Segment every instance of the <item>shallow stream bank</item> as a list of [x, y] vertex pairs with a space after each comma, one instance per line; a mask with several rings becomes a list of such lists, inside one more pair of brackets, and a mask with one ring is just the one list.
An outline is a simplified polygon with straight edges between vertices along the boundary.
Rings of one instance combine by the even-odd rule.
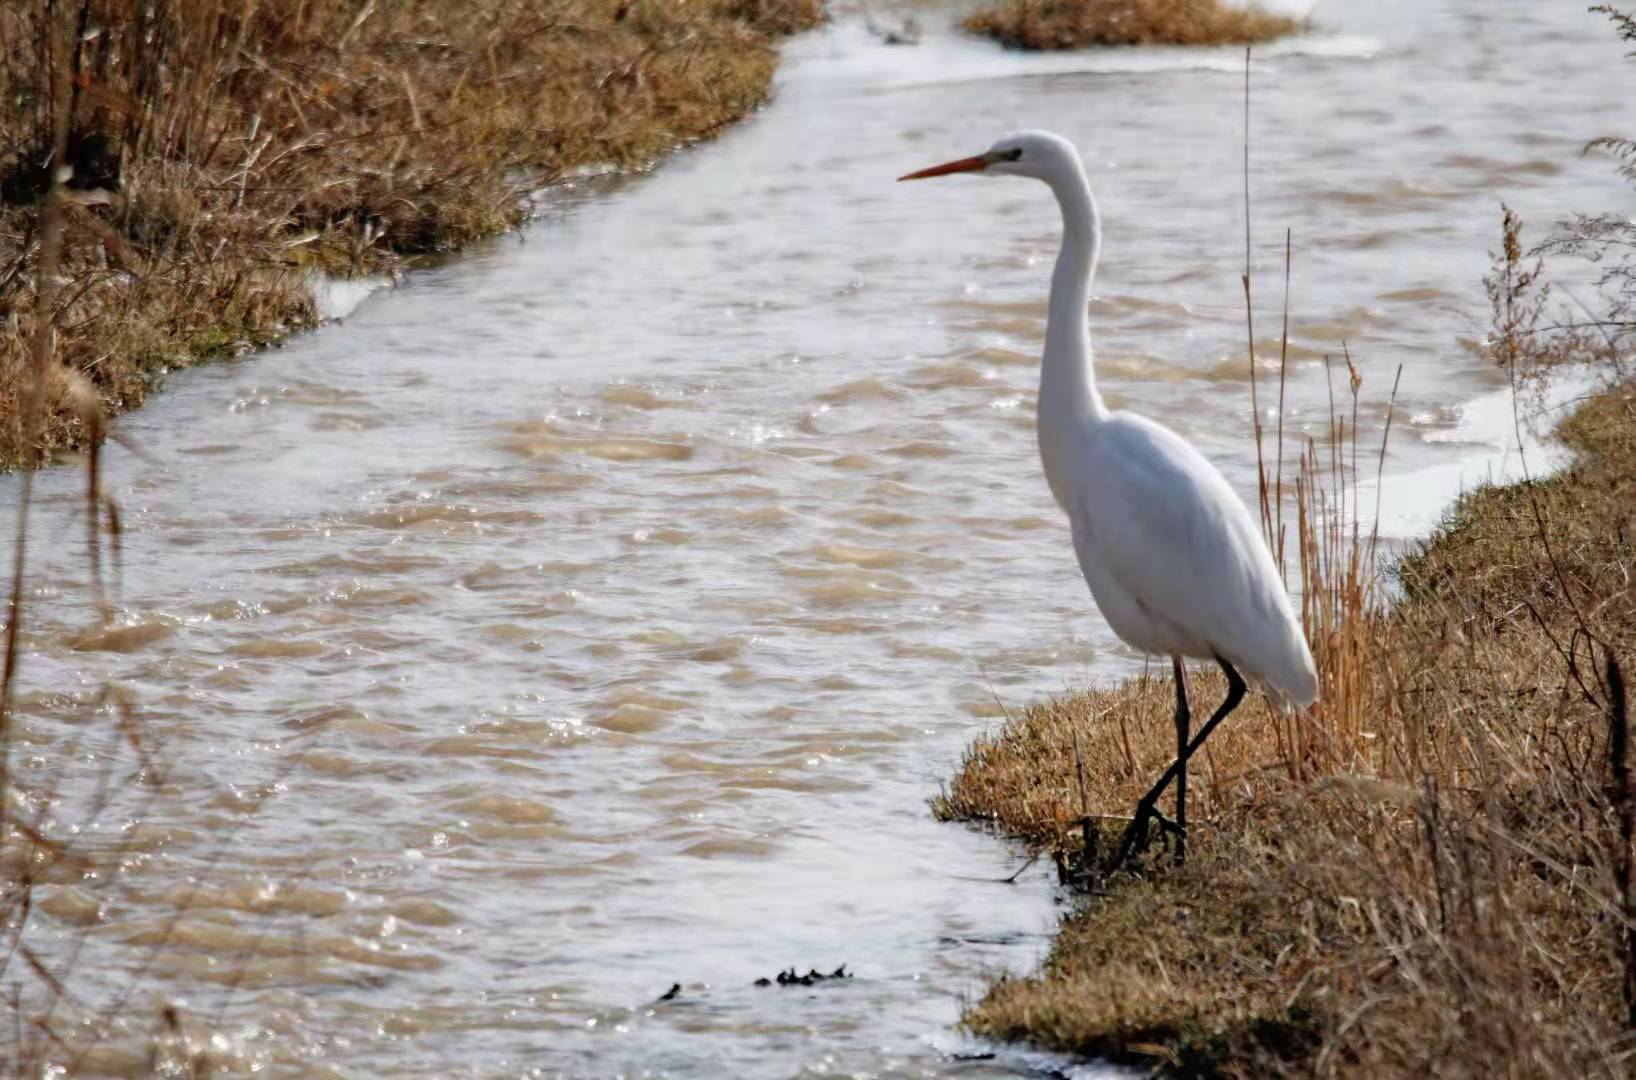
[[[1403, 591], [1388, 611], [1360, 620], [1351, 668], [1324, 671], [1326, 701], [1304, 729], [1258, 704], [1229, 719], [1193, 771], [1189, 863], [1178, 869], [1156, 851], [1141, 875], [1109, 878], [1066, 920], [1040, 975], [997, 982], [965, 1016], [974, 1032], [1063, 1051], [1165, 1067], [1171, 1075], [1436, 1075], [1623, 1076], [1625, 1071], [1624, 943], [1609, 914], [1621, 909], [1619, 852], [1636, 809], [1614, 779], [1608, 754], [1626, 739], [1627, 698], [1607, 664], [1636, 665], [1636, 551], [1631, 542], [1636, 491], [1636, 382], [1603, 389], [1567, 416], [1560, 433], [1576, 457], [1564, 471], [1536, 483], [1487, 486], [1465, 494], [1428, 541], [1410, 551], [1397, 570]], [[938, 807], [941, 817], [993, 826], [1077, 865], [1080, 816], [1126, 812], [1173, 753], [1170, 680], [1143, 678], [1034, 706], [974, 746]], [[1219, 700], [1220, 678], [1193, 678], [1194, 701]], [[1089, 778], [1089, 800], [1080, 793], [1076, 750]]]

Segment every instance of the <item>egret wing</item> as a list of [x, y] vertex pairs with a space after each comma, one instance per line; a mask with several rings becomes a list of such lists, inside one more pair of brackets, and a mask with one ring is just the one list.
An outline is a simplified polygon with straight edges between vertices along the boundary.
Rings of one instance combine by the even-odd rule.
[[1311, 700], [1317, 691], [1311, 658], [1273, 560], [1248, 509], [1216, 468], [1184, 439], [1160, 425], [1130, 414], [1117, 414], [1108, 421], [1084, 495], [1070, 511], [1083, 565], [1091, 559], [1150, 616], [1192, 647], [1182, 650], [1192, 655], [1220, 655], [1246, 675], [1296, 701]]

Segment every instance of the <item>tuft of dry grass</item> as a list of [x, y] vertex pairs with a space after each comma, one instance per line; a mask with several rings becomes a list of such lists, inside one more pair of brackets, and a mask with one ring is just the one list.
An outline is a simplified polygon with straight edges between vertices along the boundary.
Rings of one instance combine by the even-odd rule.
[[[83, 378], [111, 411], [135, 405], [169, 369], [263, 344], [315, 319], [305, 282], [312, 273], [390, 273], [415, 255], [448, 250], [515, 226], [528, 214], [525, 194], [588, 165], [641, 166], [746, 114], [768, 95], [778, 37], [812, 25], [821, 17], [821, 0], [709, 0], [683, 5], [644, 0], [477, 0], [461, 5], [331, 0], [23, 0], [0, 7], [0, 407], [0, 465], [9, 466], [89, 442], [67, 373]], [[63, 163], [72, 167], [64, 200], [59, 309], [53, 313], [56, 369], [35, 441], [23, 446], [16, 421], [40, 249], [38, 203]]]
[[1299, 21], [1255, 6], [1238, 7], [1220, 0], [1001, 0], [997, 5], [980, 9], [963, 23], [968, 31], [994, 38], [1009, 47], [1040, 50], [1082, 48], [1092, 46], [1164, 45], [1192, 46], [1261, 43], [1299, 31]]

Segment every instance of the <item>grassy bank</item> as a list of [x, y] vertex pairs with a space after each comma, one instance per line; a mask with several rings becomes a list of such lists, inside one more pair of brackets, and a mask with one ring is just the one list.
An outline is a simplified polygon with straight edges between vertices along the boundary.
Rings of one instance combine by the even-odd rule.
[[[132, 0], [26, 0], [0, 8], [0, 409], [0, 465], [14, 465], [87, 442], [100, 415], [138, 404], [163, 372], [268, 342], [315, 319], [305, 281], [313, 272], [390, 273], [408, 257], [452, 249], [517, 225], [526, 214], [523, 193], [590, 165], [638, 166], [743, 116], [767, 97], [779, 38], [817, 22], [822, 0], [576, 0], [542, 5], [512, 0], [429, 5], [402, 0], [200, 0], [155, 4]], [[53, 279], [51, 365], [42, 422], [20, 424], [42, 249], [52, 247], [40, 208], [51, 187], [53, 161], [73, 166], [61, 213], [61, 253]]]
[[[1288, 579], [1300, 585], [1303, 623], [1319, 669], [1322, 700], [1310, 710], [1281, 714], [1262, 701], [1236, 712], [1193, 761], [1187, 865], [1155, 854], [1133, 872], [1106, 876], [1096, 855], [1173, 755], [1171, 680], [1149, 677], [1035, 706], [975, 743], [934, 807], [940, 818], [992, 826], [1056, 856], [1063, 879], [1086, 893], [1037, 976], [995, 983], [964, 1019], [979, 1034], [1133, 1062], [1175, 1076], [1626, 1077], [1636, 1070], [1636, 784], [1631, 774], [1628, 682], [1636, 665], [1636, 383], [1630, 363], [1636, 330], [1636, 272], [1628, 214], [1577, 215], [1529, 254], [1517, 215], [1505, 209], [1502, 246], [1485, 281], [1493, 313], [1485, 352], [1511, 378], [1518, 426], [1560, 364], [1582, 364], [1607, 376], [1556, 428], [1575, 457], [1560, 474], [1472, 491], [1381, 580], [1370, 522], [1357, 520], [1356, 484], [1378, 461], [1356, 442], [1360, 382], [1301, 458], [1292, 500], [1263, 460], [1261, 521]], [[1541, 255], [1588, 260], [1597, 270], [1605, 312], [1582, 323], [1577, 309], [1552, 314]], [[1196, 716], [1222, 696], [1222, 678], [1202, 670], [1190, 678]], [[1631, 141], [1604, 138], [1586, 149], [1611, 153], [1625, 179], [1636, 185]], [[1636, 16], [1600, 7], [1624, 41], [1636, 43]]]
[[1039, 50], [1131, 45], [1211, 45], [1260, 43], [1298, 31], [1299, 21], [1252, 6], [1241, 7], [1218, 0], [1001, 0], [970, 15], [964, 24], [969, 31], [994, 38], [1011, 47]]
[[[1318, 641], [1326, 703], [1304, 720], [1279, 717], [1264, 704], [1238, 714], [1212, 740], [1194, 772], [1198, 803], [1186, 867], [1154, 858], [1144, 874], [1098, 883], [1098, 895], [1067, 921], [1040, 975], [996, 984], [965, 1018], [979, 1034], [1165, 1065], [1176, 1075], [1629, 1076], [1632, 1050], [1626, 962], [1636, 963], [1625, 930], [1632, 807], [1623, 772], [1609, 766], [1625, 737], [1607, 659], [1636, 657], [1636, 383], [1621, 382], [1580, 406], [1559, 431], [1578, 456], [1571, 469], [1538, 483], [1479, 489], [1460, 500], [1436, 534], [1400, 563], [1401, 594], [1388, 606], [1356, 603], [1340, 635], [1351, 663], [1339, 664], [1334, 639]], [[1126, 813], [1173, 753], [1170, 680], [1141, 679], [1034, 707], [975, 745], [936, 808], [942, 818], [986, 823], [1055, 853], [1071, 871], [1082, 862], [1081, 817]], [[1219, 678], [1192, 679], [1195, 701], [1220, 698]]]

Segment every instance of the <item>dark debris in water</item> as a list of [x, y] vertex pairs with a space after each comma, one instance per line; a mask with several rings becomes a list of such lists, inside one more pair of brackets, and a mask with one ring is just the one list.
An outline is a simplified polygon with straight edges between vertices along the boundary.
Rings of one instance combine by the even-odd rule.
[[825, 981], [851, 979], [853, 974], [848, 972], [844, 963], [827, 975], [812, 968], [807, 974], [801, 974], [793, 967], [785, 971], [780, 971], [775, 978], [760, 978], [755, 981], [754, 986], [767, 987], [775, 984], [781, 986], [811, 986]]
[[682, 990], [681, 983], [673, 983], [672, 987], [657, 999], [659, 1001], [670, 1001], [676, 999]]
[[936, 944], [942, 948], [956, 948], [968, 946], [1011, 946], [1027, 941], [1032, 935], [1014, 931], [1003, 931], [991, 933], [956, 936], [948, 935], [939, 935], [936, 939]]

